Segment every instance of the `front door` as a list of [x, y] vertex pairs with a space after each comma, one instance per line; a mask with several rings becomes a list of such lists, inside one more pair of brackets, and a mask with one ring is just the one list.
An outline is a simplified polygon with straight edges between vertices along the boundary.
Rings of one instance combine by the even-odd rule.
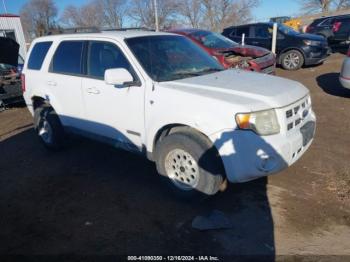
[[[87, 77], [82, 80], [82, 89], [85, 105], [85, 112], [86, 126], [89, 132], [108, 142], [120, 147], [125, 147], [132, 150], [134, 149], [141, 150], [144, 130], [144, 86], [141, 85], [139, 79], [128, 60], [121, 49], [114, 43], [102, 41], [90, 41], [88, 45], [87, 54], [87, 64], [86, 69]], [[134, 85], [122, 86], [115, 86], [106, 84], [104, 80], [105, 70], [112, 68], [124, 68], [130, 72], [134, 78]]]

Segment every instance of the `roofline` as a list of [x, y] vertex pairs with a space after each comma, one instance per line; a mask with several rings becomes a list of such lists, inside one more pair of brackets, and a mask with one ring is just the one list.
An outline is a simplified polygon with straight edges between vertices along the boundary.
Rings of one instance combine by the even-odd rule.
[[21, 16], [14, 14], [7, 13], [3, 14], [0, 14], [0, 18], [1, 17], [7, 18], [5, 17], [12, 18], [10, 17], [14, 18], [18, 18]]
[[187, 35], [189, 35], [194, 32], [212, 32], [212, 31], [204, 29], [192, 28], [179, 28], [177, 29], [172, 29], [164, 31], [164, 32], [175, 33], [181, 33]]
[[257, 22], [255, 23], [244, 24], [238, 25], [230, 26], [226, 28], [223, 29], [225, 29], [234, 28], [244, 26], [248, 26], [262, 24], [275, 24], [272, 22]]

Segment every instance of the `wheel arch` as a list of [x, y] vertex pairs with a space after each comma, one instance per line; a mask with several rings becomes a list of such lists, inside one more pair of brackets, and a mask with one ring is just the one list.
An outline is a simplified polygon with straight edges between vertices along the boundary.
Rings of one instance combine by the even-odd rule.
[[33, 109], [34, 111], [35, 109], [44, 105], [49, 105], [51, 104], [47, 101], [48, 100], [40, 96], [34, 96], [31, 98]]
[[198, 136], [205, 140], [207, 144], [211, 146], [215, 146], [209, 138], [208, 136], [198, 129], [185, 124], [175, 123], [171, 124], [169, 124], [162, 126], [164, 127], [159, 128], [155, 135], [151, 144], [151, 148], [148, 148], [148, 150], [147, 155], [150, 160], [154, 160], [154, 155], [157, 144], [158, 143], [165, 137], [171, 134], [180, 132]]

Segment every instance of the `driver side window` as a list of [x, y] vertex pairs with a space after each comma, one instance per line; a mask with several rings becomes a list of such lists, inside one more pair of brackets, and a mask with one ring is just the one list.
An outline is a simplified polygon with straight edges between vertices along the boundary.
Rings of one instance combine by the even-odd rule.
[[111, 43], [103, 42], [93, 41], [89, 43], [87, 58], [87, 75], [94, 78], [100, 79], [104, 79], [104, 74], [107, 69], [118, 68], [123, 68], [127, 70], [134, 76], [134, 74], [131, 66], [127, 59], [122, 52], [118, 47]]

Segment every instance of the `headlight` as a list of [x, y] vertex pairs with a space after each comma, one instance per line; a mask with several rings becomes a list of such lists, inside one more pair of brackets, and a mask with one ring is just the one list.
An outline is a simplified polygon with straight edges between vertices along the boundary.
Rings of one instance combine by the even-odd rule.
[[320, 46], [321, 44], [321, 42], [319, 41], [305, 40], [303, 41], [305, 45], [314, 46]]
[[276, 113], [274, 109], [270, 109], [272, 110], [267, 110], [263, 111], [247, 113], [240, 113], [236, 115], [236, 122], [239, 128], [242, 129], [247, 130], [251, 130], [255, 132], [260, 135], [269, 135], [276, 134], [280, 132], [280, 127], [278, 122]]

